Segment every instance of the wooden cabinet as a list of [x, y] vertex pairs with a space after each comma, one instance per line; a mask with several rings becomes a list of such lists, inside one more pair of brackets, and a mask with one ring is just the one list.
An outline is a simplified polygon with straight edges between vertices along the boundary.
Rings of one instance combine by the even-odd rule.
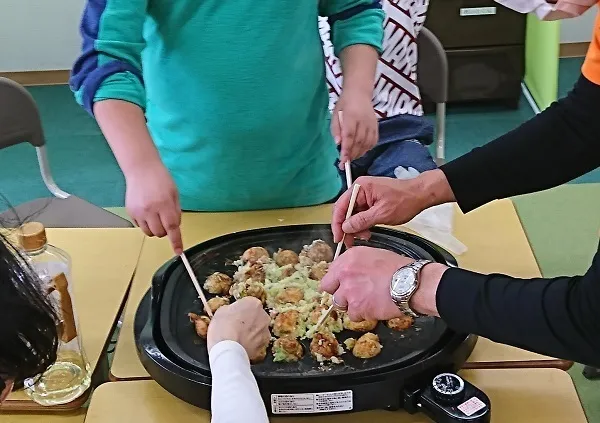
[[439, 38], [447, 53], [449, 69], [449, 103], [480, 101], [500, 101], [512, 107], [518, 107], [521, 92], [520, 86], [525, 70], [525, 44], [526, 16], [504, 7], [492, 0], [431, 0], [425, 25]]

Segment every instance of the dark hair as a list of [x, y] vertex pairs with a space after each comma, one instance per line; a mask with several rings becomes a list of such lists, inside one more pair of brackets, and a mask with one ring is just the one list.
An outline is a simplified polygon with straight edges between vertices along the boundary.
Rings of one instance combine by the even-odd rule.
[[52, 364], [56, 361], [58, 343], [57, 312], [43, 288], [41, 281], [22, 255], [10, 242], [5, 236], [0, 233], [0, 377], [15, 379], [15, 386], [21, 386], [24, 380], [42, 373]]

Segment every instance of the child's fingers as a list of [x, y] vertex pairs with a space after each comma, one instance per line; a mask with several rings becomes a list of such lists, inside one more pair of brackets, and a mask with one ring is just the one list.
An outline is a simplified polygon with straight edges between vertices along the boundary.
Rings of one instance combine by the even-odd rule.
[[345, 121], [342, 130], [342, 140], [340, 156], [340, 167], [342, 170], [345, 163], [354, 159], [353, 154], [356, 147], [357, 140], [356, 136], [357, 126], [356, 122]]
[[368, 128], [364, 125], [359, 124], [357, 127], [356, 137], [356, 141], [353, 146], [351, 158], [353, 160], [357, 159], [364, 155], [369, 147], [368, 145], [369, 141]]
[[181, 232], [180, 227], [181, 215], [178, 209], [171, 210], [165, 210], [161, 212], [161, 220], [162, 224], [166, 231], [166, 234], [169, 240], [176, 255], [180, 255], [183, 251], [183, 245]]
[[179, 227], [167, 231], [167, 235], [174, 251], [175, 255], [181, 255], [183, 251], [183, 245], [181, 232]]
[[154, 236], [154, 235], [146, 223], [145, 220], [141, 219], [135, 219], [136, 223], [136, 226], [138, 226], [146, 236], [150, 237]]
[[342, 134], [340, 125], [339, 115], [338, 113], [334, 111], [331, 122], [331, 129], [332, 135], [337, 146], [341, 144], [342, 137]]
[[167, 233], [161, 221], [160, 217], [158, 213], [151, 213], [144, 215], [146, 223], [152, 234], [152, 235], [160, 238], [166, 236]]
[[351, 148], [354, 144], [356, 140], [358, 122], [354, 121], [349, 121], [346, 119], [343, 126], [341, 127], [342, 145], [342, 151], [345, 147], [347, 149]]

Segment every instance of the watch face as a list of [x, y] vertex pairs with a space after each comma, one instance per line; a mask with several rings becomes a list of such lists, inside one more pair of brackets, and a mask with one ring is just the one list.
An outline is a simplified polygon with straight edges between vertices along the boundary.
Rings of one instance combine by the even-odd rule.
[[403, 269], [397, 273], [394, 278], [394, 286], [393, 290], [398, 294], [403, 294], [409, 292], [413, 288], [415, 280], [415, 275], [413, 271], [409, 269]]

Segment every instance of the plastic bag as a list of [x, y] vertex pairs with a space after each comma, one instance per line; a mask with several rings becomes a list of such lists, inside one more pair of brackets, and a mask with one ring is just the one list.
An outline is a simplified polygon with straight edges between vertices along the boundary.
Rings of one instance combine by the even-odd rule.
[[[404, 226], [416, 232], [427, 239], [435, 243], [457, 255], [461, 255], [467, 251], [467, 247], [453, 236], [453, 228], [454, 208], [453, 204], [441, 204], [443, 205], [434, 206], [423, 211], [408, 222]], [[419, 175], [418, 171], [411, 167], [407, 169], [399, 165], [394, 171], [395, 176], [399, 179], [412, 179]]]

